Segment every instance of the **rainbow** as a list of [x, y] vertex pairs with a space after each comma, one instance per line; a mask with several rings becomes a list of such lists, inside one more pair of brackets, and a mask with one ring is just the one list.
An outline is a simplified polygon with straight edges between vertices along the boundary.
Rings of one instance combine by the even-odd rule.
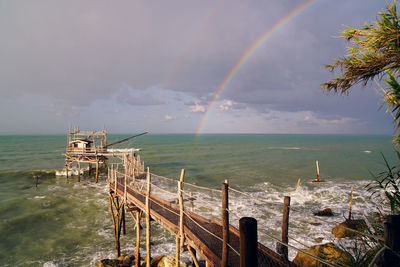
[[202, 130], [204, 126], [210, 112], [213, 108], [216, 102], [226, 87], [233, 78], [244, 64], [267, 39], [275, 32], [297, 15], [318, 0], [308, 0], [298, 6], [288, 14], [269, 29], [255, 42], [243, 53], [241, 57], [229, 72], [223, 81], [219, 86], [216, 91], [205, 112], [198, 126], [195, 136], [195, 141]]

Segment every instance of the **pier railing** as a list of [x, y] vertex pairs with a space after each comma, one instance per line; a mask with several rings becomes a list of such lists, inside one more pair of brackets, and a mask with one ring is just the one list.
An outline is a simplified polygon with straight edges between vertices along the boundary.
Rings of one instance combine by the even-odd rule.
[[[286, 197], [281, 201], [266, 200], [255, 193], [243, 192], [230, 186], [226, 180], [222, 185], [220, 189], [210, 188], [190, 183], [184, 181], [185, 173], [183, 169], [178, 180], [154, 174], [147, 168], [146, 177], [135, 176], [135, 172], [121, 164], [110, 167], [108, 174], [108, 183], [110, 195], [110, 205], [113, 218], [117, 248], [120, 252], [119, 242], [121, 227], [125, 222], [124, 216], [125, 210], [131, 214], [137, 224], [136, 228], [139, 232], [140, 217], [145, 214], [146, 222], [146, 255], [150, 264], [150, 220], [154, 220], [176, 236], [176, 259], [178, 263], [181, 251], [188, 251], [196, 263], [197, 261], [196, 253], [200, 253], [206, 261], [208, 266], [241, 266], [241, 259], [246, 257], [254, 260], [254, 256], [244, 256], [246, 246], [251, 244], [241, 244], [241, 219], [250, 214], [245, 209], [247, 205], [229, 205], [238, 201], [246, 203], [250, 206], [268, 206], [274, 208], [257, 220], [257, 230], [258, 240], [256, 244], [257, 250], [256, 256], [258, 266], [296, 266], [289, 260], [288, 251], [294, 251], [327, 266], [347, 266], [348, 262], [343, 259], [337, 258], [334, 262], [328, 259], [322, 254], [312, 254], [305, 250], [311, 247], [303, 241], [298, 240], [289, 230], [289, 212], [301, 214], [304, 218], [308, 218], [329, 225], [337, 225], [337, 223], [314, 215], [301, 208], [290, 204], [290, 197]], [[346, 230], [383, 244], [387, 241], [382, 237], [343, 226]], [[269, 218], [282, 216], [282, 223], [273, 230], [268, 223]], [[271, 248], [278, 244], [278, 253]], [[139, 252], [139, 244], [135, 250]], [[390, 246], [382, 246], [390, 250]], [[384, 249], [377, 253], [383, 253]]]

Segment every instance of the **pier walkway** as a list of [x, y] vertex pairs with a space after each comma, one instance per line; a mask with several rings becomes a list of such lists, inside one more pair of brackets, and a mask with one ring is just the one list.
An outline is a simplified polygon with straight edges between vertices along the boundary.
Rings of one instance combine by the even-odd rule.
[[[178, 189], [174, 196], [178, 197], [175, 201], [167, 200], [151, 192], [153, 191], [167, 191], [155, 184], [154, 180], [160, 176], [152, 174], [148, 171], [145, 179], [137, 179], [115, 169], [110, 168], [108, 183], [110, 194], [110, 205], [113, 216], [114, 228], [114, 232], [116, 235], [117, 249], [119, 249], [119, 238], [122, 224], [125, 224], [124, 214], [125, 210], [129, 212], [135, 211], [140, 214], [144, 214], [161, 225], [170, 232], [177, 236], [177, 255], [180, 249], [189, 250], [192, 256], [197, 252], [205, 259], [208, 266], [222, 266], [224, 249], [223, 225], [223, 221], [219, 219], [208, 219], [197, 214], [184, 207], [183, 202], [191, 202], [191, 206], [196, 198], [190, 197], [183, 199], [182, 189]], [[226, 255], [227, 266], [240, 266], [240, 234], [238, 229], [230, 225], [229, 228], [229, 236], [226, 240], [225, 246], [227, 250]], [[260, 243], [258, 243], [258, 266], [296, 266], [283, 257]], [[182, 188], [184, 172], [182, 169], [181, 181], [177, 181], [178, 188]], [[119, 210], [122, 206], [122, 212]], [[147, 253], [150, 254], [150, 248]], [[132, 212], [132, 217], [135, 217]]]

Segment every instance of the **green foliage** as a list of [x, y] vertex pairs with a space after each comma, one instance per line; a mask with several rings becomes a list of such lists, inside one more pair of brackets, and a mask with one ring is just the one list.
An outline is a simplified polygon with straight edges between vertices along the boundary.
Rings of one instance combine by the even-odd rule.
[[[387, 77], [384, 81], [388, 84], [389, 88], [382, 90], [384, 95], [383, 98], [384, 102], [388, 107], [387, 111], [393, 114], [396, 131], [399, 132], [400, 122], [400, 88], [399, 83], [395, 80], [399, 77], [400, 63], [400, 15], [397, 11], [398, 2], [394, 1], [392, 5], [388, 4], [385, 10], [378, 13], [377, 20], [371, 24], [367, 23], [360, 29], [349, 27], [342, 31], [340, 38], [343, 38], [351, 44], [347, 47], [348, 53], [344, 56], [335, 60], [334, 64], [324, 66], [332, 71], [339, 70], [343, 73], [338, 77], [333, 79], [323, 84], [322, 89], [336, 93], [347, 94], [349, 89], [353, 86], [357, 84], [367, 85], [370, 81], [376, 77], [381, 79]], [[394, 140], [398, 145], [400, 142], [400, 134], [395, 134]]]
[[[392, 214], [400, 214], [400, 165], [395, 166], [391, 166], [386, 159], [382, 153], [385, 164], [386, 170], [382, 172], [377, 175], [371, 173], [374, 178], [374, 181], [368, 184], [367, 187], [368, 191], [371, 192], [371, 197], [373, 197], [377, 194], [383, 190], [386, 197], [390, 205], [391, 210]], [[396, 151], [398, 161], [400, 161], [400, 152]]]

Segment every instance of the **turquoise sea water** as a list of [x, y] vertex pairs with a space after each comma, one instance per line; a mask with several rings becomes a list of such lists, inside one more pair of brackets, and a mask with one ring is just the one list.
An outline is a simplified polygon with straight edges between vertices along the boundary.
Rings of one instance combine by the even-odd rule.
[[[384, 169], [381, 152], [393, 163], [394, 155], [390, 136], [330, 135], [200, 135], [194, 144], [194, 135], [149, 135], [140, 137], [120, 146], [141, 148], [141, 158], [153, 173], [177, 179], [181, 168], [186, 170], [186, 182], [218, 189], [225, 179], [229, 179], [230, 186], [258, 197], [279, 203], [284, 195], [292, 195], [292, 204], [311, 212], [328, 205], [333, 208], [336, 215], [332, 220], [340, 221], [347, 208], [349, 187], [354, 186], [354, 212], [358, 217], [376, 208], [381, 200], [369, 198], [364, 186], [372, 179], [369, 171], [376, 173]], [[66, 136], [60, 135], [43, 136], [0, 136], [0, 266], [93, 266], [98, 259], [115, 256], [112, 222], [108, 209], [108, 198], [104, 175], [98, 184], [94, 184], [94, 178], [85, 176], [79, 184], [75, 176], [67, 180], [64, 176], [56, 176], [56, 171], [63, 169]], [[231, 210], [238, 215], [260, 217], [260, 226], [279, 237], [280, 207], [265, 207], [240, 195], [231, 194]], [[291, 234], [311, 246], [314, 237], [329, 235], [330, 229], [324, 225], [314, 228], [299, 214], [292, 213]], [[153, 231], [153, 255], [164, 253], [174, 254], [174, 239], [167, 232], [155, 224]], [[133, 223], [128, 220], [128, 235], [122, 238], [122, 249], [124, 253], [134, 252]], [[215, 207], [199, 211], [218, 216], [218, 200], [208, 198], [208, 192], [196, 192], [199, 200], [215, 201]], [[323, 184], [314, 184], [310, 181], [316, 177], [315, 160], [319, 161], [321, 177], [328, 181]], [[126, 135], [110, 135], [109, 142], [121, 139]], [[33, 175], [40, 175], [39, 186], [35, 187]], [[300, 177], [302, 182], [299, 190], [295, 191], [295, 185]], [[271, 241], [261, 236], [261, 241], [273, 245]]]

